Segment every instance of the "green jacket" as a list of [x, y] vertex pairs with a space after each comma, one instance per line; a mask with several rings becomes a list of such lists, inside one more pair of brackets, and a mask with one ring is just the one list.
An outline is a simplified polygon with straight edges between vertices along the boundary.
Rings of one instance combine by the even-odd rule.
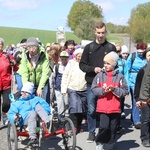
[[36, 86], [38, 90], [43, 88], [48, 80], [50, 75], [50, 71], [49, 60], [44, 48], [43, 47], [39, 47], [38, 51], [39, 55], [39, 57], [37, 61], [36, 67], [34, 68], [30, 62], [31, 58], [29, 56], [29, 52], [27, 52], [22, 55], [21, 66], [22, 67], [21, 70], [22, 82], [24, 83], [28, 81], [33, 82], [35, 86]]
[[150, 61], [149, 61], [144, 71], [144, 75], [142, 79], [141, 78], [142, 82], [140, 90], [139, 99], [144, 101], [148, 101], [146, 100], [150, 98]]

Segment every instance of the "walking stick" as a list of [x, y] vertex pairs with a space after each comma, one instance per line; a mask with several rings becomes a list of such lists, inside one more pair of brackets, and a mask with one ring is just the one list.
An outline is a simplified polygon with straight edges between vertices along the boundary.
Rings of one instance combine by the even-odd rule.
[[13, 79], [14, 81], [13, 72], [14, 74], [13, 64], [11, 67], [12, 69], [11, 70], [12, 72], [11, 73], [12, 77], [11, 82], [11, 93], [13, 93]]

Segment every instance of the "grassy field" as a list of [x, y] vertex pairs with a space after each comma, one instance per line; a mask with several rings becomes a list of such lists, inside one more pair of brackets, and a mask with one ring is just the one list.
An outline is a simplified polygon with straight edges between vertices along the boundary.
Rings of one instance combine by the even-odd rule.
[[108, 41], [113, 42], [118, 44], [123, 45], [123, 42], [122, 35], [116, 34], [108, 34], [107, 37]]
[[[22, 40], [20, 39], [31, 37], [37, 37], [41, 40], [43, 44], [45, 44], [49, 42], [52, 43], [52, 42], [56, 42], [56, 31], [41, 30], [31, 29], [18, 28], [4, 27], [0, 27], [0, 37], [2, 37], [5, 41], [5, 46], [8, 45], [12, 44], [16, 44], [20, 42]], [[107, 39], [112, 42], [118, 43], [122, 44], [122, 40], [120, 39], [122, 39], [119, 35], [113, 34], [109, 34], [108, 36], [107, 34]], [[77, 36], [70, 32], [66, 32], [66, 40], [71, 39], [75, 40], [76, 43], [80, 43], [81, 41], [82, 40], [77, 37]]]

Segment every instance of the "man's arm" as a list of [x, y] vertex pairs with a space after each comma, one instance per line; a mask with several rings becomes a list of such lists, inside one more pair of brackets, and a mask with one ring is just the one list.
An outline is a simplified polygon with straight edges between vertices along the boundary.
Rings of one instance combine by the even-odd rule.
[[150, 99], [150, 63], [149, 61], [145, 71], [144, 76], [142, 80], [141, 89], [140, 90], [140, 94], [139, 98], [144, 101], [146, 101], [149, 97]]
[[89, 44], [85, 46], [81, 59], [80, 64], [79, 62], [79, 66], [82, 71], [87, 73], [94, 72], [95, 67], [94, 66], [90, 66], [89, 63], [90, 51], [89, 53], [90, 48], [90, 44]]

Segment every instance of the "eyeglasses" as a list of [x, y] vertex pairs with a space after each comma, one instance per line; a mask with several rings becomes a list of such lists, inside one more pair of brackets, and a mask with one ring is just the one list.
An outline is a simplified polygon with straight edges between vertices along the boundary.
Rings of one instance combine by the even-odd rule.
[[128, 53], [127, 53], [123, 53], [121, 54], [128, 55]]
[[23, 91], [21, 91], [21, 94], [28, 95], [30, 95], [30, 93]]
[[30, 51], [30, 49], [35, 49], [33, 50], [37, 49], [37, 46], [29, 46], [27, 47]]

